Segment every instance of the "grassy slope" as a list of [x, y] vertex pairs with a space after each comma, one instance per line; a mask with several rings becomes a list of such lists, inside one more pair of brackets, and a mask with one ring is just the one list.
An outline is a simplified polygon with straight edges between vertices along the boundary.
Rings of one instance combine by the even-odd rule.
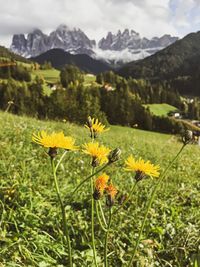
[[98, 86], [102, 86], [100, 84], [96, 83], [96, 76], [92, 74], [85, 74], [84, 77], [84, 83], [83, 83], [85, 87], [88, 87], [93, 85]]
[[155, 115], [160, 116], [167, 116], [168, 112], [177, 110], [177, 108], [168, 104], [165, 103], [161, 104], [148, 104], [143, 106], [149, 107], [151, 112]]
[[[61, 231], [59, 212], [51, 174], [49, 160], [42, 148], [30, 142], [32, 133], [44, 129], [50, 131], [57, 131], [62, 130], [76, 138], [78, 145], [90, 140], [87, 129], [71, 124], [58, 122], [40, 121], [24, 117], [19, 117], [4, 113], [0, 113], [0, 148], [0, 195], [2, 201], [0, 207], [1, 221], [0, 248], [0, 262], [7, 267], [28, 266], [62, 266], [66, 261], [65, 251], [62, 244], [62, 240], [58, 237], [58, 231]], [[162, 266], [166, 266], [164, 260], [168, 262], [173, 266], [186, 266], [186, 260], [197, 251], [200, 224], [199, 165], [200, 158], [199, 147], [189, 144], [177, 162], [173, 166], [166, 179], [158, 192], [157, 198], [151, 210], [143, 238], [152, 240], [153, 246], [145, 244], [141, 247], [138, 262], [141, 266], [144, 261], [147, 267], [156, 262]], [[86, 233], [89, 229], [89, 212], [90, 208], [89, 195], [89, 185], [85, 185], [76, 196], [72, 206], [67, 205], [70, 194], [73, 189], [89, 172], [89, 158], [80, 152], [73, 153], [69, 152], [59, 172], [59, 182], [61, 186], [61, 191], [67, 206], [68, 223], [73, 225], [70, 229], [74, 252], [76, 256], [76, 266], [86, 267], [91, 265], [91, 251], [88, 245], [90, 239]], [[123, 127], [114, 126], [98, 140], [112, 148], [121, 147], [123, 159], [131, 153], [137, 156], [161, 165], [162, 170], [177, 152], [181, 146], [176, 137], [172, 136]], [[127, 251], [134, 242], [140, 222], [143, 217], [146, 200], [155, 181], [150, 179], [140, 182], [132, 200], [126, 206], [128, 213], [123, 211], [113, 219], [109, 250], [114, 252], [109, 258], [112, 262], [111, 266], [121, 266], [121, 257], [127, 260]], [[125, 172], [121, 166], [122, 160], [107, 170], [120, 192], [127, 193], [133, 180], [130, 173]], [[95, 233], [97, 239], [98, 255], [102, 256], [101, 241], [104, 234], [97, 226]], [[147, 252], [152, 253], [154, 247], [155, 258], [153, 259]], [[184, 254], [178, 249], [184, 245]]]
[[50, 82], [55, 83], [59, 81], [59, 76], [60, 72], [58, 70], [54, 69], [50, 69], [48, 70], [36, 70], [32, 72], [32, 77], [33, 79], [36, 75], [41, 76], [48, 82]]

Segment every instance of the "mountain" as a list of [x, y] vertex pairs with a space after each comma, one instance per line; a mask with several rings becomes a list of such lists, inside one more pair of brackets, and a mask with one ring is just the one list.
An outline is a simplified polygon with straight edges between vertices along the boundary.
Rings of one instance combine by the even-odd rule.
[[126, 29], [122, 32], [120, 31], [116, 34], [109, 32], [105, 38], [103, 38], [97, 43], [93, 40], [89, 39], [85, 33], [79, 29], [71, 29], [62, 24], [54, 31], [48, 35], [43, 33], [41, 30], [37, 29], [25, 36], [24, 34], [17, 34], [13, 36], [12, 43], [10, 49], [14, 52], [25, 57], [34, 57], [54, 48], [60, 48], [72, 54], [86, 54], [96, 59], [98, 59], [117, 65], [146, 57], [171, 44], [179, 38], [168, 35], [164, 35], [160, 38], [156, 37], [149, 39], [140, 37], [139, 33], [134, 32], [136, 31]]
[[85, 54], [83, 54], [73, 55], [60, 49], [52, 49], [36, 57], [30, 59], [41, 64], [42, 64], [46, 61], [51, 62], [52, 66], [55, 68], [61, 69], [64, 65], [68, 64], [72, 64], [75, 65], [82, 70], [89, 73], [97, 74], [105, 71], [110, 70], [110, 68], [107, 64], [100, 61], [96, 60]]
[[37, 29], [27, 35], [27, 39], [24, 34], [13, 35], [12, 43], [10, 48], [13, 52], [26, 57], [34, 57], [39, 55], [51, 49], [55, 48], [59, 48], [64, 50], [73, 54], [86, 54], [90, 55], [94, 53], [92, 49], [95, 44], [95, 40], [90, 40], [85, 34], [84, 32], [79, 29], [70, 29], [65, 25], [61, 24], [56, 30], [52, 32], [48, 35], [44, 34], [41, 30]]
[[169, 81], [173, 88], [178, 89], [180, 93], [185, 94], [196, 95], [200, 95], [200, 90], [199, 88], [200, 80], [200, 32], [199, 30], [198, 32], [189, 34], [182, 39], [177, 41], [173, 44], [151, 56], [142, 60], [135, 62], [131, 62], [126, 65], [118, 70], [118, 74], [124, 77], [128, 77], [149, 79], [153, 81], [162, 80]]
[[187, 34], [187, 36], [164, 49], [149, 57], [139, 61], [135, 62], [131, 62], [126, 65], [119, 70], [119, 74], [126, 77], [130, 76], [136, 78], [154, 78], [152, 79], [158, 78], [162, 79], [163, 78], [171, 78], [176, 77], [179, 75], [183, 76], [192, 74], [198, 68], [200, 61], [199, 62], [200, 53], [200, 31], [196, 33]]
[[[133, 30], [129, 31], [130, 30], [126, 29], [122, 32], [119, 30], [117, 34], [113, 34], [109, 32], [106, 37], [101, 39], [98, 44], [98, 48], [105, 52], [103, 54], [100, 50], [95, 51], [97, 55], [102, 58], [107, 59], [118, 61], [128, 62], [132, 60], [137, 60], [148, 56], [155, 53], [160, 50], [164, 48], [178, 40], [178, 38], [170, 35], [166, 35], [166, 34], [159, 38], [157, 37], [150, 39], [140, 37], [139, 33], [138, 33]], [[110, 59], [109, 57], [110, 54]]]

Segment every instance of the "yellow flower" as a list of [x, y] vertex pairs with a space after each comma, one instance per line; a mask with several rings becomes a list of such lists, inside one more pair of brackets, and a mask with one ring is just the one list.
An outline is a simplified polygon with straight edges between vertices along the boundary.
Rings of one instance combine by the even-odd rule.
[[95, 167], [99, 165], [101, 165], [108, 162], [108, 155], [110, 151], [110, 149], [102, 145], [100, 146], [98, 142], [90, 142], [88, 143], [83, 145], [83, 146], [85, 149], [83, 151], [84, 153], [89, 155], [92, 156], [92, 166]]
[[79, 148], [73, 144], [75, 144], [75, 139], [69, 136], [65, 136], [63, 132], [54, 133], [49, 134], [44, 131], [39, 132], [41, 133], [35, 134], [35, 132], [32, 136], [32, 141], [44, 147], [49, 148], [62, 148], [68, 150], [76, 150]]
[[95, 182], [95, 188], [99, 193], [100, 191], [100, 195], [102, 195], [104, 191], [107, 186], [107, 183], [109, 179], [109, 176], [106, 174], [104, 173], [98, 177]]
[[117, 190], [115, 186], [111, 184], [107, 186], [106, 189], [107, 194], [113, 199], [114, 199], [118, 191]]
[[99, 119], [91, 118], [89, 115], [87, 124], [85, 124], [85, 127], [90, 130], [90, 131], [94, 133], [94, 134], [96, 138], [96, 134], [108, 131], [109, 129], [110, 128], [105, 129], [105, 125], [104, 125], [100, 122], [97, 120]]
[[117, 191], [116, 187], [111, 184], [106, 187], [107, 196], [106, 200], [106, 204], [108, 207], [112, 207], [114, 204], [115, 197], [118, 191]]
[[126, 165], [125, 170], [130, 171], [135, 171], [136, 173], [136, 180], [139, 180], [144, 177], [144, 175], [150, 176], [153, 177], [158, 177], [159, 175], [159, 170], [160, 168], [157, 164], [156, 166], [150, 163], [150, 161], [146, 161], [146, 163], [143, 159], [139, 158], [139, 160], [135, 160], [135, 159], [132, 155], [130, 156], [129, 156], [125, 162]]

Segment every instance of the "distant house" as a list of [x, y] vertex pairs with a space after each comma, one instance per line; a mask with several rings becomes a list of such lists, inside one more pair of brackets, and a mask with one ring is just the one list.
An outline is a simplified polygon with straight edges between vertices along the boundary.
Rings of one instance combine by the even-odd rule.
[[47, 82], [47, 86], [53, 91], [57, 89], [57, 85], [53, 83], [49, 82]]
[[114, 91], [115, 89], [109, 84], [104, 84], [104, 89], [107, 91]]
[[194, 120], [190, 122], [193, 122], [191, 123], [198, 127], [200, 128], [200, 121]]
[[173, 111], [168, 112], [168, 116], [178, 119], [182, 118], [182, 117], [181, 113], [177, 110]]

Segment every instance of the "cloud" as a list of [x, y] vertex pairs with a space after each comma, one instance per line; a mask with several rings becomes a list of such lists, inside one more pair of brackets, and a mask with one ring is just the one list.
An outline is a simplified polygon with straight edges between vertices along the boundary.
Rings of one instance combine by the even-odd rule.
[[[6, 40], [15, 33], [27, 33], [34, 28], [39, 28], [45, 32], [48, 32], [55, 29], [59, 24], [64, 23], [70, 27], [76, 27], [80, 28], [86, 32], [90, 38], [99, 39], [106, 35], [108, 31], [117, 32], [118, 29], [123, 30], [126, 28], [132, 29], [140, 33], [141, 36], [149, 37], [158, 36], [168, 33], [178, 36], [180, 28], [190, 29], [192, 23], [190, 17], [194, 7], [199, 7], [199, 0], [123, 0], [62, 0], [57, 1], [53, 0], [0, 0], [0, 43]], [[196, 15], [196, 23], [198, 23], [198, 16]]]

